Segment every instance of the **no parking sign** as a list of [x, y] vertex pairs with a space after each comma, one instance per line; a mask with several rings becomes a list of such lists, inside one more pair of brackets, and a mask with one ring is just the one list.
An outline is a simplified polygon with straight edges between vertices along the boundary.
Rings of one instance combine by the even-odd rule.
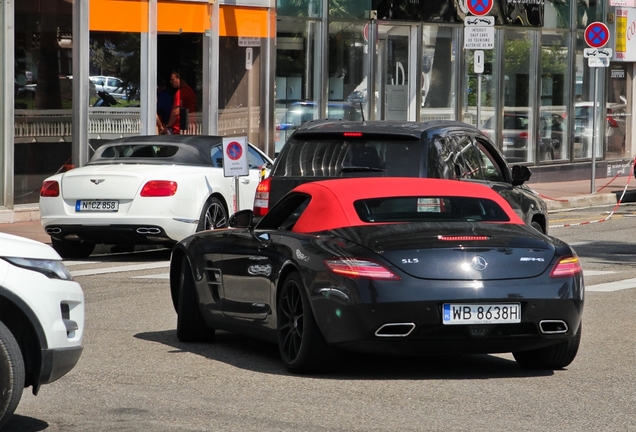
[[247, 157], [248, 149], [246, 137], [231, 137], [229, 138], [223, 138], [223, 159], [224, 177], [230, 177], [245, 176], [249, 175], [249, 170]]

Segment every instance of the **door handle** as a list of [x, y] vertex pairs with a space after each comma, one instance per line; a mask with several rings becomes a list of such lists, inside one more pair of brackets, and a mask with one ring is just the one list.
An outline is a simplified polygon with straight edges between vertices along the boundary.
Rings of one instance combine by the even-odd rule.
[[249, 184], [250, 183], [250, 179], [249, 178], [245, 178], [241, 180], [241, 183], [245, 184]]

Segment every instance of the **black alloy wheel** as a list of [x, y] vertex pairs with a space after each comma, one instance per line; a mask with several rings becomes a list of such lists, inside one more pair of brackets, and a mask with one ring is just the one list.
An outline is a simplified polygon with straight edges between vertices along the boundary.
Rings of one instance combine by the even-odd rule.
[[295, 272], [288, 276], [283, 285], [278, 303], [278, 343], [280, 355], [288, 370], [293, 373], [307, 374], [330, 371], [337, 365], [341, 355], [340, 351], [328, 345], [325, 341], [317, 325], [306, 293], [299, 274]]
[[228, 220], [227, 212], [222, 202], [217, 198], [211, 197], [205, 203], [197, 228], [197, 232], [222, 228], [227, 228]]

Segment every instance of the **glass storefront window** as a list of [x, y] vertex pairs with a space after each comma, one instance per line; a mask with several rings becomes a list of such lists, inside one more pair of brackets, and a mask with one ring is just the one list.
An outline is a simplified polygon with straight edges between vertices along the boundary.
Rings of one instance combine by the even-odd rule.
[[[465, 50], [466, 60], [466, 69], [464, 72], [465, 85], [466, 91], [463, 99], [464, 103], [462, 114], [462, 121], [473, 125], [479, 128], [490, 137], [493, 142], [497, 145], [496, 135], [499, 119], [495, 111], [497, 104], [497, 96], [499, 92], [499, 84], [496, 76], [498, 75], [497, 68], [498, 57], [496, 48], [495, 49], [483, 50], [484, 54], [484, 71], [480, 76], [474, 72], [474, 50]], [[481, 79], [480, 118], [480, 124], [477, 123], [477, 116], [479, 79]], [[495, 47], [500, 33], [495, 31]]]
[[90, 61], [89, 65], [90, 91], [90, 107], [111, 107], [124, 109], [131, 106], [139, 106], [140, 60], [140, 34], [125, 32], [102, 32], [92, 31], [90, 35]]
[[570, 29], [571, 2], [562, 0], [546, 0], [544, 6], [544, 28], [555, 29], [557, 28], [562, 29]]
[[[174, 111], [173, 118], [168, 121], [168, 125], [172, 125], [173, 133], [192, 135], [200, 135], [202, 131], [203, 60], [203, 46], [201, 34], [196, 33], [183, 32], [179, 34], [164, 33], [157, 36], [157, 81], [159, 86], [166, 82], [166, 91], [173, 99], [173, 106], [180, 106], [179, 110]], [[245, 70], [245, 53], [234, 52], [228, 57], [228, 61], [219, 64], [220, 76], [239, 76], [235, 73], [228, 74], [226, 69], [229, 64], [236, 66], [233, 72]], [[220, 81], [219, 90], [219, 95], [226, 90], [224, 83]], [[238, 49], [238, 40], [234, 37], [233, 43]], [[225, 38], [221, 38], [219, 43], [221, 47], [225, 41]], [[180, 100], [174, 99], [180, 96]], [[246, 100], [243, 106], [247, 106]], [[158, 103], [160, 94], [158, 92]]]
[[[599, 21], [606, 22], [603, 18], [603, 8], [604, 4], [609, 2], [607, 0], [603, 1], [599, 0], [576, 0], [576, 9], [577, 29], [584, 29], [591, 23]], [[575, 2], [567, 2], [570, 4]]]
[[260, 135], [259, 124], [261, 104], [260, 95], [260, 83], [262, 70], [261, 55], [261, 46], [251, 46], [251, 69], [246, 69], [246, 47], [240, 46], [238, 36], [225, 36], [220, 38], [219, 47], [219, 57], [224, 60], [219, 62], [219, 86], [218, 93], [219, 123], [218, 134], [225, 136], [247, 136], [249, 142], [256, 144], [260, 142]]
[[100, 140], [107, 140], [136, 135], [140, 133], [140, 96], [139, 92], [140, 78], [140, 61], [141, 39], [140, 32], [124, 32], [90, 31], [90, 55], [89, 68], [90, 90], [89, 119], [89, 143], [93, 143], [93, 148], [89, 148], [89, 156], [92, 156], [92, 151]]
[[321, 17], [322, 4], [322, 0], [276, 0], [276, 11], [278, 16], [283, 16], [299, 18], [316, 18]]
[[532, 51], [532, 40], [530, 31], [505, 30], [504, 52], [502, 60], [503, 64], [503, 101], [502, 146], [504, 155], [510, 164], [535, 161], [536, 141], [535, 132], [535, 119], [533, 113], [534, 100], [531, 89], [532, 85], [531, 76], [535, 66]]
[[41, 181], [48, 176], [65, 169], [71, 163], [72, 85], [72, 3], [62, 0], [24, 0], [15, 3], [15, 65], [14, 88], [15, 105], [14, 166], [14, 204], [38, 203]]
[[567, 131], [566, 108], [568, 103], [569, 73], [568, 67], [569, 61], [568, 51], [569, 43], [569, 34], [543, 31], [542, 35], [541, 58], [540, 109], [539, 127], [541, 147], [540, 156], [542, 161], [548, 160], [567, 159], [569, 155], [569, 143]]
[[421, 67], [421, 102], [420, 117], [421, 121], [444, 119], [455, 120], [455, 111], [457, 84], [456, 70], [455, 66], [457, 59], [456, 48], [459, 42], [453, 40], [453, 29], [448, 27], [424, 26], [423, 33]]
[[630, 157], [631, 141], [631, 133], [627, 132], [631, 130], [631, 108], [632, 104], [628, 101], [629, 96], [628, 87], [628, 82], [629, 68], [627, 63], [619, 63], [615, 62], [610, 64], [608, 71], [608, 86], [606, 94], [607, 104], [607, 140], [606, 157], [616, 159]]
[[596, 68], [590, 68], [588, 65], [588, 59], [584, 57], [584, 49], [588, 47], [584, 39], [583, 32], [578, 32], [574, 76], [575, 82], [574, 129], [573, 157], [576, 159], [582, 159], [591, 158], [592, 154], [592, 146], [594, 146], [596, 157], [600, 157], [604, 142], [603, 135], [593, 131], [603, 131], [604, 129], [601, 124], [601, 110], [594, 108], [594, 96], [596, 88], [595, 77]]
[[329, 18], [331, 19], [335, 18], [346, 19], [370, 19], [370, 10], [376, 9], [373, 5], [371, 0], [325, 0], [329, 2]]
[[365, 102], [367, 97], [367, 82], [369, 59], [369, 49], [368, 42], [365, 37], [365, 24], [352, 22], [331, 22], [329, 29], [329, 101]]
[[319, 22], [311, 20], [297, 20], [279, 19], [277, 26], [276, 51], [275, 104], [275, 153], [277, 154], [290, 135], [302, 122], [318, 118], [318, 109], [317, 102], [322, 84], [321, 79], [320, 36]]

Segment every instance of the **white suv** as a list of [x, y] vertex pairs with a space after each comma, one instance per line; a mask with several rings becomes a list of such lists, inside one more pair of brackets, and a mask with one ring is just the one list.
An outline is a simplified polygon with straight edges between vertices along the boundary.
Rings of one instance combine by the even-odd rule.
[[32, 386], [36, 396], [41, 385], [53, 382], [67, 373], [77, 364], [83, 349], [84, 316], [85, 308], [83, 291], [80, 285], [73, 281], [70, 273], [52, 247], [37, 241], [0, 233], [0, 428], [15, 411], [25, 387]]

